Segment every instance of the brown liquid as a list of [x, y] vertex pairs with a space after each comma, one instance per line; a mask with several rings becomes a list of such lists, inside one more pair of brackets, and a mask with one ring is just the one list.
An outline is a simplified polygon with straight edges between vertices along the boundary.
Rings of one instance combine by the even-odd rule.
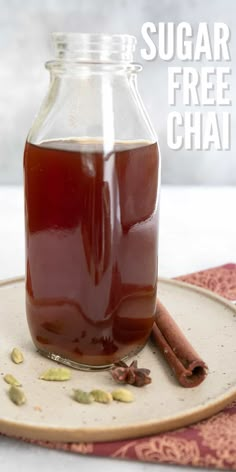
[[158, 156], [157, 144], [135, 143], [131, 146], [127, 143], [117, 144], [114, 152], [106, 156], [92, 143], [70, 142], [65, 140], [46, 142], [40, 146], [26, 143], [24, 159], [25, 183], [26, 247], [27, 264], [26, 295], [27, 316], [32, 337], [36, 346], [42, 351], [56, 354], [79, 363], [96, 366], [106, 365], [126, 356], [144, 345], [152, 329], [156, 300], [157, 278], [157, 229], [158, 219], [156, 206], [157, 200]]

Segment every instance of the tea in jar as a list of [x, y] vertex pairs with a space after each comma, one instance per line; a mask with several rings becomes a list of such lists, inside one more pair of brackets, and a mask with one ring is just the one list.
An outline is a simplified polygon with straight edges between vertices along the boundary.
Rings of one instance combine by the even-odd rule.
[[56, 360], [78, 368], [94, 369], [108, 367], [115, 362], [139, 351], [145, 344], [150, 334], [154, 320], [157, 290], [158, 246], [158, 212], [159, 152], [156, 138], [145, 112], [136, 88], [136, 72], [141, 67], [132, 63], [132, 55], [136, 39], [126, 35], [105, 36], [101, 35], [53, 34], [58, 56], [54, 61], [47, 63], [51, 76], [49, 92], [27, 139], [24, 156], [26, 255], [26, 307], [28, 323], [33, 341], [40, 353]]

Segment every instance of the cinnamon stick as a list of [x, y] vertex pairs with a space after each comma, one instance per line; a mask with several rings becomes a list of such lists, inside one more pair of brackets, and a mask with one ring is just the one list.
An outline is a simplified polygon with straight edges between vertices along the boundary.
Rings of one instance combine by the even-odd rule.
[[185, 387], [196, 387], [204, 380], [207, 374], [207, 366], [197, 353], [181, 331], [179, 327], [173, 319], [168, 311], [158, 299], [154, 325], [152, 331], [152, 337], [155, 342], [175, 374], [180, 384]]

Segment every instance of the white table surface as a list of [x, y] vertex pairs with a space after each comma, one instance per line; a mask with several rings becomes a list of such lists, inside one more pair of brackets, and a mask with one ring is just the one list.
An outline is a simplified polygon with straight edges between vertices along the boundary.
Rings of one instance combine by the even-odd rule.
[[[161, 194], [159, 261], [159, 276], [170, 277], [184, 274], [230, 262], [236, 262], [236, 225], [235, 220], [236, 188], [230, 187], [177, 187], [163, 186]], [[27, 444], [17, 440], [0, 437], [0, 472], [19, 472], [38, 471], [50, 472], [54, 469], [58, 472], [65, 471], [70, 472], [78, 470], [86, 472], [96, 468], [96, 472], [128, 472], [146, 472], [154, 470], [158, 472], [189, 471], [194, 469], [174, 466], [160, 465], [76, 455], [75, 454], [49, 450]], [[24, 229], [23, 206], [23, 191], [21, 187], [2, 187], [0, 189], [0, 279], [8, 278], [24, 274]]]

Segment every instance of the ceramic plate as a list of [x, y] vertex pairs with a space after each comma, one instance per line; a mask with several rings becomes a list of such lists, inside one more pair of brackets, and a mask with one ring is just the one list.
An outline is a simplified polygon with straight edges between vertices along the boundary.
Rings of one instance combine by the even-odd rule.
[[[173, 315], [181, 328], [195, 348], [209, 366], [209, 373], [205, 381], [198, 388], [186, 389], [179, 385], [161, 355], [150, 342], [138, 356], [139, 366], [150, 367], [153, 383], [143, 388], [129, 387], [135, 395], [135, 402], [128, 404], [114, 402], [108, 405], [94, 403], [90, 405], [77, 404], [71, 397], [72, 388], [80, 388], [88, 390], [99, 387], [111, 392], [116, 386], [108, 371], [90, 373], [72, 370], [72, 379], [66, 382], [47, 382], [37, 379], [46, 368], [57, 366], [54, 362], [40, 356], [36, 351], [31, 341], [26, 321], [24, 305], [24, 279], [17, 279], [0, 283], [0, 433], [34, 439], [65, 441], [100, 441], [130, 438], [152, 434], [186, 425], [207, 417], [221, 409], [236, 398], [236, 308], [228, 302], [212, 293], [181, 282], [166, 280], [159, 280], [159, 297]], [[7, 396], [8, 386], [3, 379], [4, 373], [11, 373], [21, 381], [27, 397], [27, 404], [20, 406], [13, 405]], [[17, 346], [25, 353], [25, 363], [18, 365], [13, 364], [9, 354], [13, 346]]]

